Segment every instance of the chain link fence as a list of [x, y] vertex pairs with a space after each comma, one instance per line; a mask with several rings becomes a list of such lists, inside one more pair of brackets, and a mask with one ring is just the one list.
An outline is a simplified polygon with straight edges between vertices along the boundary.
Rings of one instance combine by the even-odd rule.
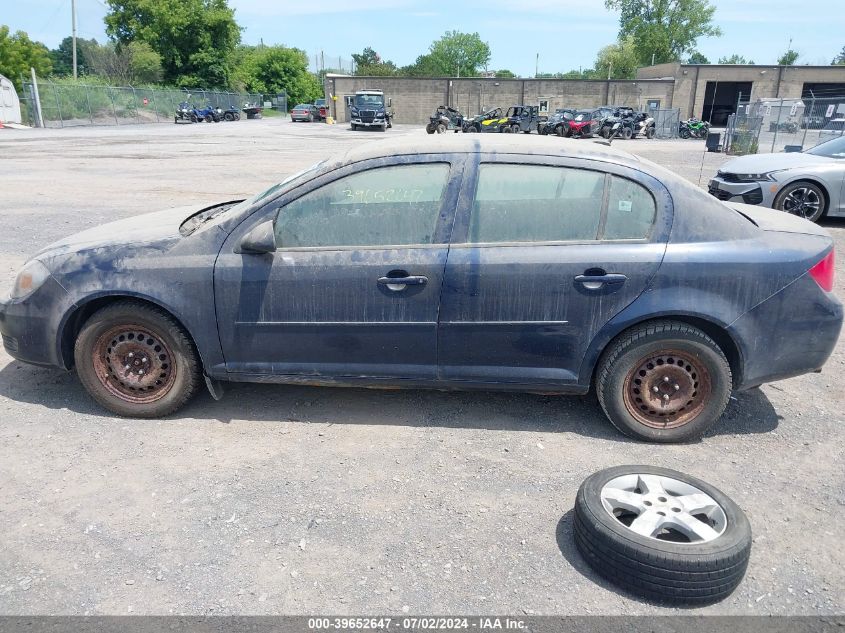
[[726, 133], [726, 152], [733, 154], [743, 154], [763, 152], [801, 151], [845, 134], [845, 94], [839, 97], [832, 97], [801, 99], [787, 99], [765, 98], [749, 103], [740, 103], [735, 114], [730, 116]]
[[649, 111], [655, 120], [655, 138], [662, 139], [668, 139], [677, 138], [679, 133], [680, 119], [680, 109], [657, 109]]
[[[92, 125], [121, 125], [166, 122], [173, 120], [178, 104], [187, 101], [201, 108], [208, 104], [225, 110], [231, 107], [241, 110], [246, 104], [262, 106], [264, 95], [256, 93], [241, 93], [198, 89], [194, 90], [165, 89], [152, 87], [121, 87], [54, 82], [40, 79], [38, 86], [42, 116], [44, 127], [51, 128]], [[32, 83], [24, 82], [20, 98], [23, 123], [34, 126], [38, 124], [35, 89]]]

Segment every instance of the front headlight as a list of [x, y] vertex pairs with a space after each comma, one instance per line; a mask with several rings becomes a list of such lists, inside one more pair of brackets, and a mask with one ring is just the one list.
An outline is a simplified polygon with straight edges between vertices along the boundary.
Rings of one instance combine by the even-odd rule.
[[32, 294], [42, 286], [50, 276], [49, 270], [38, 260], [32, 260], [25, 264], [18, 274], [10, 293], [11, 300], [21, 300]]
[[[775, 181], [773, 175], [784, 170], [775, 170], [770, 172], [748, 173], [743, 173], [731, 174], [733, 178], [739, 181], [747, 181], [751, 182], [756, 181]], [[729, 175], [725, 172], [719, 171], [719, 175]]]

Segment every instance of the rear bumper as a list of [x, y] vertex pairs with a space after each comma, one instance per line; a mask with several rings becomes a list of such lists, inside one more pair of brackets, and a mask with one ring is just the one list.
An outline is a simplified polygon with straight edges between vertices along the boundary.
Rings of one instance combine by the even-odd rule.
[[54, 279], [50, 278], [31, 296], [19, 302], [14, 302], [5, 298], [0, 301], [0, 334], [5, 349], [8, 354], [18, 360], [35, 365], [63, 367], [59, 354], [57, 333], [61, 316], [56, 307], [66, 302], [67, 294], [64, 290]]
[[734, 340], [740, 342], [743, 359], [743, 370], [737, 388], [741, 390], [757, 386], [763, 383], [819, 371], [831, 355], [838, 341], [843, 322], [843, 306], [833, 293], [824, 293], [807, 273], [803, 276], [732, 323], [728, 329]]

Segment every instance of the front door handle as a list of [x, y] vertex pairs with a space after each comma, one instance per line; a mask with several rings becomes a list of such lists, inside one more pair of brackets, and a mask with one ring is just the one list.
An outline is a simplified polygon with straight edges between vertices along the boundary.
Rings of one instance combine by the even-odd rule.
[[627, 279], [627, 275], [615, 273], [607, 273], [603, 274], [587, 275], [588, 274], [577, 275], [574, 279], [576, 283], [582, 284], [585, 288], [593, 290], [601, 288], [607, 285], [616, 285], [624, 283]]
[[415, 286], [424, 285], [428, 282], [428, 278], [424, 276], [412, 275], [401, 277], [381, 277], [377, 280], [379, 284], [387, 286], [391, 290], [402, 290], [407, 286]]

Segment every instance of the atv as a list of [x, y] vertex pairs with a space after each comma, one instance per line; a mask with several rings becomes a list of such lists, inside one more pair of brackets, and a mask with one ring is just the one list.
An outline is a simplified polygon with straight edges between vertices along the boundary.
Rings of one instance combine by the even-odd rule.
[[240, 112], [238, 108], [234, 106], [230, 105], [227, 109], [223, 110], [221, 115], [223, 120], [228, 121], [235, 121], [240, 119]]
[[457, 110], [448, 106], [441, 105], [430, 118], [430, 122], [426, 126], [426, 132], [429, 134], [440, 133], [444, 133], [448, 130], [453, 130], [457, 133], [463, 129], [464, 116]]
[[685, 121], [682, 121], [679, 126], [679, 135], [681, 139], [698, 138], [705, 138], [709, 131], [709, 123], [700, 120], [694, 117], [693, 117]]
[[473, 133], [494, 131], [498, 132], [498, 125], [505, 122], [501, 108], [494, 108], [486, 111], [473, 117], [463, 119], [462, 128], [463, 132], [469, 133]]
[[195, 107], [189, 102], [185, 101], [178, 104], [175, 114], [174, 123], [178, 124], [181, 122], [196, 123], [198, 120]]
[[210, 104], [209, 102], [204, 108], [200, 109], [195, 108], [194, 111], [198, 121], [204, 121], [209, 123], [214, 122], [218, 122], [222, 119], [221, 112]]
[[545, 135], [555, 134], [559, 136], [566, 137], [571, 136], [570, 123], [574, 118], [576, 114], [576, 110], [569, 108], [558, 108], [552, 116], [547, 120], [538, 126], [538, 134]]
[[590, 137], [599, 132], [601, 124], [601, 119], [598, 110], [581, 110], [576, 112], [574, 118], [569, 122], [570, 132], [571, 136], [575, 138]]
[[517, 133], [521, 132], [527, 134], [534, 130], [539, 131], [540, 124], [545, 124], [547, 118], [539, 116], [539, 110], [538, 106], [531, 106], [517, 105], [509, 108], [505, 116], [507, 120], [500, 127], [499, 131], [506, 133]]

